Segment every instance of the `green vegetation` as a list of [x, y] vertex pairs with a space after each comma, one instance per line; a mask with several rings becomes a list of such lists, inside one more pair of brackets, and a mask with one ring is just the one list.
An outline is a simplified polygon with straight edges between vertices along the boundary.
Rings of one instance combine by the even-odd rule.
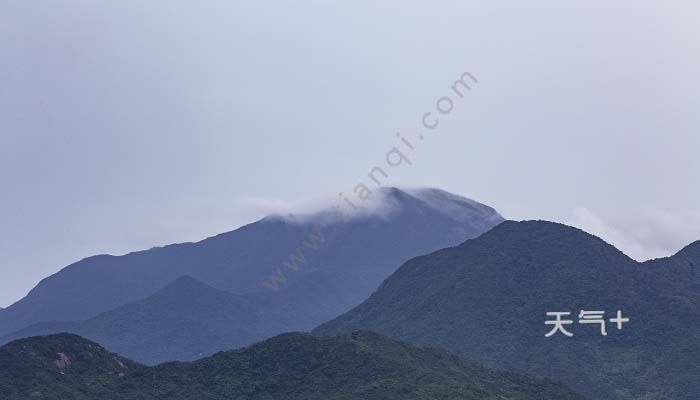
[[321, 338], [306, 334], [293, 333], [279, 336], [245, 349], [220, 353], [194, 363], [170, 363], [152, 367], [142, 366], [108, 352], [94, 343], [75, 335], [64, 334], [18, 340], [0, 348], [0, 398], [7, 400], [43, 399], [100, 400], [134, 399], [203, 400], [233, 399], [248, 400], [391, 400], [434, 399], [493, 400], [501, 399], [524, 400], [563, 400], [580, 398], [558, 385], [512, 374], [498, 372], [467, 363], [457, 357], [441, 351], [421, 349], [390, 340], [371, 333], [355, 333], [345, 337]]
[[[342, 316], [316, 329], [317, 334], [336, 335], [359, 330], [369, 330], [414, 344], [444, 348], [490, 367], [535, 375], [558, 381], [594, 399], [639, 400], [697, 400], [700, 393], [700, 243], [689, 246], [674, 257], [642, 263], [635, 262], [602, 240], [577, 229], [547, 222], [507, 222], [478, 238], [407, 262], [364, 303]], [[621, 331], [608, 323], [608, 337], [601, 336], [598, 325], [580, 325], [577, 317], [581, 310], [603, 310], [608, 320], [620, 309], [630, 320]], [[570, 338], [559, 334], [545, 339], [551, 327], [545, 326], [546, 312], [570, 312], [574, 324], [566, 327], [575, 335]]]

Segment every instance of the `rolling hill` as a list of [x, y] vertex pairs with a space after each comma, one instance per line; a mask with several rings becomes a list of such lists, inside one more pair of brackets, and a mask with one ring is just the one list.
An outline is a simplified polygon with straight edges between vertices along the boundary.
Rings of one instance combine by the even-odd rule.
[[[700, 261], [700, 242], [694, 243], [670, 258], [638, 263], [598, 238], [577, 229], [554, 223], [531, 221], [527, 222], [505, 222], [479, 238], [411, 260], [385, 281], [369, 299], [349, 312], [317, 328], [314, 332], [321, 335], [343, 334], [357, 330], [369, 330], [415, 344], [444, 348], [491, 367], [532, 374], [561, 382], [594, 399], [661, 399], [694, 400], [700, 391], [700, 279], [697, 269]], [[607, 322], [607, 337], [601, 334], [599, 325], [580, 324], [580, 310], [606, 311], [606, 322], [619, 311], [630, 320], [619, 330], [616, 324]], [[567, 318], [574, 323], [564, 327], [574, 335], [569, 338], [561, 333], [545, 338], [552, 327], [545, 324], [548, 312], [571, 312]]]
[[582, 398], [558, 385], [513, 374], [498, 372], [467, 363], [443, 351], [426, 350], [399, 343], [371, 333], [358, 332], [345, 337], [331, 338], [318, 338], [308, 334], [284, 334], [242, 350], [223, 352], [193, 363], [170, 363], [152, 367], [145, 367], [108, 352], [95, 343], [74, 335], [67, 334], [23, 339], [0, 348], [0, 397], [6, 400], [44, 399], [101, 400], [197, 399], [216, 400], [232, 399], [243, 400], [418, 400], [437, 399], [484, 400], [510, 399], [515, 400], [577, 400]]

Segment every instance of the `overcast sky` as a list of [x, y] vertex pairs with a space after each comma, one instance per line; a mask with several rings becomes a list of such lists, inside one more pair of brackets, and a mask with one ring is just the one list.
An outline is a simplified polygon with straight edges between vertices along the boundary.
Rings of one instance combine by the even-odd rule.
[[[491, 205], [509, 219], [545, 219], [573, 224], [598, 234], [638, 259], [669, 255], [700, 237], [700, 24], [700, 3], [693, 1], [486, 1], [357, 1], [265, 1], [43, 1], [7, 0], [0, 2], [0, 286], [0, 307], [22, 298], [39, 280], [84, 257], [100, 253], [118, 254], [173, 242], [196, 240], [249, 223], [271, 209], [340, 191], [350, 193], [393, 146], [403, 146], [396, 131], [415, 145], [408, 164], [391, 169], [386, 185], [436, 186]], [[461, 99], [450, 88], [463, 72], [470, 72], [480, 81]], [[435, 111], [436, 99], [450, 95], [454, 109], [444, 116]], [[420, 120], [427, 111], [440, 118], [439, 127], [428, 132]]]

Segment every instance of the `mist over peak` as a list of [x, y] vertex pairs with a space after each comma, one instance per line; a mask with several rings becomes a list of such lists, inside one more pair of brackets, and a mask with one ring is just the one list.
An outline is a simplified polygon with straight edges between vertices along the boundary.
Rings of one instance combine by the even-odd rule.
[[272, 212], [264, 220], [278, 221], [282, 220], [286, 222], [302, 224], [306, 223], [325, 224], [344, 222], [351, 220], [371, 218], [379, 218], [388, 220], [398, 216], [403, 212], [410, 212], [420, 209], [429, 209], [450, 218], [470, 223], [476, 218], [480, 218], [490, 223], [495, 224], [505, 221], [503, 217], [494, 209], [469, 198], [437, 188], [427, 187], [400, 187], [386, 186], [370, 191], [365, 199], [346, 197], [341, 194], [337, 196], [327, 195], [303, 206], [289, 207], [283, 212]]

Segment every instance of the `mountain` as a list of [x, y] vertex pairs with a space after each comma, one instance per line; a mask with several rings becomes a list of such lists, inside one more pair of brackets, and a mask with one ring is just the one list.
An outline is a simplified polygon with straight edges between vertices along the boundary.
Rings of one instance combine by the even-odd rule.
[[0, 339], [0, 344], [8, 343], [19, 338], [44, 335], [57, 332], [71, 332], [102, 344], [112, 351], [143, 363], [152, 365], [171, 360], [193, 360], [213, 354], [224, 349], [240, 348], [254, 343], [259, 339], [273, 336], [300, 324], [304, 317], [286, 311], [282, 303], [272, 304], [269, 298], [261, 296], [242, 296], [216, 289], [190, 277], [181, 277], [152, 296], [117, 308], [82, 322], [45, 322], [36, 324]]
[[[412, 259], [400, 268], [366, 301], [349, 312], [313, 331], [320, 335], [336, 335], [360, 329], [369, 330], [410, 343], [444, 348], [491, 367], [531, 374], [559, 381], [587, 396], [597, 399], [664, 399], [685, 400], [696, 399], [700, 388], [700, 278], [697, 270], [700, 259], [700, 241], [669, 258], [639, 264], [599, 238], [568, 226], [540, 221], [516, 222], [508, 221], [481, 236], [457, 246]], [[619, 309], [629, 320], [619, 331], [616, 324], [607, 322], [607, 336], [601, 335], [599, 325], [579, 324], [580, 310], [606, 311], [605, 320], [615, 317]], [[560, 333], [545, 338], [552, 327], [544, 322], [553, 319], [547, 312], [571, 312], [572, 324], [564, 326], [575, 336], [568, 337]]]
[[[56, 333], [74, 329], [91, 337], [103, 339], [109, 345], [119, 342], [119, 349], [145, 363], [176, 359], [189, 360], [193, 354], [199, 354], [212, 336], [230, 335], [236, 329], [242, 336], [228, 336], [226, 343], [250, 343], [290, 330], [307, 330], [352, 308], [370, 295], [384, 279], [407, 259], [478, 236], [504, 220], [494, 209], [468, 199], [435, 189], [402, 190], [394, 188], [376, 190], [363, 209], [341, 217], [330, 211], [306, 215], [270, 216], [239, 229], [198, 242], [174, 245], [118, 256], [94, 256], [71, 265], [42, 281], [23, 299], [0, 312], [0, 336], [21, 337], [22, 332]], [[255, 308], [254, 315], [276, 315], [287, 314], [294, 318], [280, 318], [283, 323], [267, 322], [248, 330], [239, 323], [239, 327], [188, 338], [193, 347], [170, 349], [145, 348], [140, 338], [129, 344], [122, 339], [109, 340], [131, 330], [155, 338], [159, 332], [142, 332], [148, 325], [157, 328], [157, 324], [144, 324], [141, 314], [127, 315], [134, 309], [148, 310], [149, 318], [160, 322], [168, 316], [179, 317], [174, 304], [181, 308], [192, 295], [180, 284], [165, 291], [170, 300], [162, 301], [163, 293], [155, 294], [187, 275], [212, 289], [233, 294], [229, 296], [200, 288], [204, 298], [216, 303], [215, 296], [226, 297], [226, 306]], [[196, 322], [203, 325], [220, 326], [214, 321], [204, 321], [203, 317]], [[207, 347], [207, 353], [228, 348]], [[176, 326], [179, 321], [169, 320], [169, 326]], [[88, 320], [87, 327], [75, 323]]]
[[[35, 324], [0, 339], [0, 345], [22, 338], [61, 332], [70, 332], [99, 343], [114, 352], [141, 363], [153, 365], [172, 360], [190, 361], [211, 355], [222, 350], [244, 347], [266, 338], [285, 332], [304, 330], [308, 331], [315, 327], [324, 313], [322, 306], [316, 314], [298, 313], [290, 304], [287, 292], [272, 293], [268, 295], [240, 295], [216, 289], [185, 275], [146, 299], [136, 301], [106, 312], [85, 321], [71, 322], [52, 321]], [[311, 297], [310, 302], [318, 301]]]
[[107, 351], [95, 343], [74, 335], [67, 334], [23, 339], [0, 348], [0, 397], [7, 400], [44, 399], [65, 398], [75, 400], [179, 399], [302, 400], [392, 400], [452, 399], [575, 400], [581, 397], [558, 385], [513, 374], [498, 372], [467, 363], [443, 351], [421, 349], [390, 340], [371, 333], [358, 332], [345, 337], [318, 338], [311, 335], [294, 333], [281, 335], [245, 349], [220, 353], [193, 363], [172, 363], [151, 367], [142, 366]]

